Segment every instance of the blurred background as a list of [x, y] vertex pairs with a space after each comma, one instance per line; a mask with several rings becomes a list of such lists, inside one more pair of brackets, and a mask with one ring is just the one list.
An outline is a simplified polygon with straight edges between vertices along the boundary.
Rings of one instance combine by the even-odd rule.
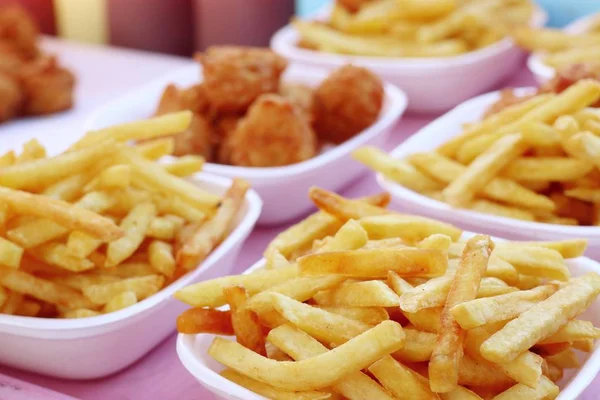
[[[294, 14], [307, 16], [326, 4], [329, 0], [0, 0], [0, 5], [15, 3], [22, 5], [36, 18], [43, 33], [83, 42], [112, 45], [179, 55], [187, 55], [215, 44], [232, 44], [266, 46], [272, 34], [288, 22]], [[550, 26], [562, 26], [581, 16], [600, 10], [600, 0], [537, 0], [550, 13]]]

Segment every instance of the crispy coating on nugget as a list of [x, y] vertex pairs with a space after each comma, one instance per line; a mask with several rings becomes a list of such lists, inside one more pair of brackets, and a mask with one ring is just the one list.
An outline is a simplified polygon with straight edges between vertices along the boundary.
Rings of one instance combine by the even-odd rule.
[[346, 141], [375, 122], [383, 105], [384, 94], [383, 85], [380, 79], [368, 70], [364, 68], [347, 65], [336, 70], [315, 90], [313, 110], [315, 120], [314, 127], [319, 139], [337, 144]]
[[223, 144], [229, 154], [229, 160], [231, 164], [241, 166], [267, 167], [288, 165], [306, 160], [314, 156], [316, 152], [316, 137], [306, 119], [301, 115], [301, 111], [288, 100], [278, 95], [269, 94], [259, 97], [249, 110], [247, 116], [239, 122], [234, 132], [226, 138]]
[[21, 85], [25, 98], [24, 114], [33, 115], [49, 114], [69, 109], [73, 104], [73, 93], [75, 82], [74, 75], [69, 71], [59, 66], [54, 56], [45, 56], [37, 59], [33, 62], [27, 64], [20, 69], [19, 74]]
[[211, 47], [203, 54], [195, 56], [203, 64], [204, 84], [207, 97], [213, 109], [219, 112], [244, 112], [261, 94], [278, 92], [280, 77], [287, 65], [287, 61], [270, 50], [266, 49], [246, 47], [225, 46], [221, 47]]
[[309, 123], [313, 123], [313, 116], [312, 111], [314, 100], [314, 92], [312, 88], [306, 85], [298, 83], [284, 83], [282, 82], [279, 90], [280, 94], [300, 109], [309, 122]]
[[7, 41], [0, 40], [0, 72], [8, 73], [15, 76], [26, 61], [26, 59], [21, 53], [15, 45]]
[[12, 6], [0, 7], [0, 40], [11, 42], [16, 46], [23, 56], [27, 58], [34, 58], [40, 53], [36, 42], [38, 34], [38, 28], [33, 20], [23, 8], [16, 5], [10, 5]]
[[174, 84], [170, 84], [165, 89], [161, 98], [155, 114], [159, 115], [186, 110], [192, 110], [194, 113], [189, 129], [174, 136], [175, 146], [174, 155], [179, 156], [191, 154], [195, 154], [202, 155], [209, 162], [212, 158], [213, 149], [212, 142], [212, 137], [214, 134], [212, 127], [204, 115], [200, 114], [198, 111], [206, 108], [206, 104], [203, 97], [201, 85], [196, 85], [186, 89], [180, 90]]
[[24, 101], [19, 85], [16, 79], [9, 75], [0, 72], [0, 122], [5, 121], [17, 115], [20, 111]]

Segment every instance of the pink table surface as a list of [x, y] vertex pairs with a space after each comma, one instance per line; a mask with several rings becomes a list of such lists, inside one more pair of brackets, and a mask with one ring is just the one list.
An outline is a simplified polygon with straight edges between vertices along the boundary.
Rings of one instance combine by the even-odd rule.
[[[68, 381], [45, 377], [0, 366], [0, 372], [13, 377], [85, 400], [97, 400], [170, 399], [187, 400], [195, 399], [212, 400], [217, 398], [206, 390], [187, 372], [179, 361], [175, 349], [176, 334], [175, 333], [146, 356], [133, 365], [119, 373], [103, 379], [88, 381]], [[239, 257], [234, 272], [241, 272], [260, 258], [267, 243], [285, 226], [270, 228], [257, 228], [246, 242]], [[412, 115], [408, 114], [400, 121], [385, 147], [389, 151], [433, 119], [437, 116]], [[369, 173], [346, 189], [342, 194], [354, 197], [381, 191], [372, 174]], [[502, 85], [510, 87], [529, 86], [534, 84], [533, 78], [527, 69], [522, 70]], [[600, 400], [600, 378], [598, 376], [579, 400]], [[59, 355], [56, 362], [62, 362]]]

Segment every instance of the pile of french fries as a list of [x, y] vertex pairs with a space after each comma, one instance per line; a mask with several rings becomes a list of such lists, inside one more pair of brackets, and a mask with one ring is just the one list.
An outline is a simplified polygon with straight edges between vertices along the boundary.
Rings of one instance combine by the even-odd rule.
[[600, 69], [600, 18], [596, 18], [589, 28], [585, 32], [578, 34], [572, 34], [561, 30], [549, 28], [540, 28], [536, 29], [523, 27], [516, 30], [511, 34], [518, 45], [530, 51], [540, 52], [544, 52], [544, 62], [549, 65], [557, 69], [562, 69], [575, 64], [586, 64]]
[[344, 7], [345, 2], [339, 1], [334, 4], [331, 15], [326, 23], [302, 20], [293, 20], [293, 25], [299, 34], [301, 46], [332, 53], [380, 57], [451, 57], [488, 46], [508, 36], [508, 32], [515, 26], [527, 25], [531, 18], [533, 11], [532, 1], [524, 0], [476, 0], [466, 1], [444, 0], [375, 0], [362, 2], [361, 7], [355, 12]]
[[[94, 316], [119, 310], [132, 305], [152, 295], [201, 263], [226, 236], [243, 201], [248, 186], [245, 181], [235, 180], [223, 197], [202, 190], [193, 183], [182, 178], [201, 170], [204, 161], [201, 157], [185, 156], [165, 165], [154, 161], [173, 152], [172, 134], [185, 130], [190, 123], [191, 112], [181, 112], [143, 121], [124, 124], [89, 133], [67, 151], [54, 157], [47, 157], [45, 149], [37, 140], [28, 141], [18, 156], [12, 151], [0, 156], [0, 313], [34, 317], [51, 317], [74, 318]], [[127, 146], [130, 140], [161, 138], [146, 144]]]
[[309, 194], [320, 211], [278, 235], [266, 249], [264, 267], [245, 275], [225, 277], [188, 286], [176, 293], [176, 297], [193, 307], [178, 317], [178, 331], [187, 334], [208, 333], [236, 336], [237, 342], [217, 336], [207, 352], [226, 367], [222, 376], [269, 399], [310, 399], [345, 398], [353, 400], [406, 399], [554, 399], [560, 391], [555, 383], [562, 377], [564, 369], [580, 367], [575, 349], [590, 353], [600, 333], [589, 321], [575, 319], [588, 308], [600, 292], [600, 275], [592, 273], [572, 278], [564, 259], [581, 256], [585, 249], [586, 240], [551, 242], [493, 242], [489, 236], [477, 235], [466, 239], [455, 226], [426, 218], [396, 213], [384, 208], [390, 198], [384, 194], [356, 200], [347, 199], [315, 187]]
[[402, 160], [395, 159], [375, 148], [360, 148], [353, 154], [356, 159], [405, 187], [453, 206], [515, 219], [567, 225], [600, 225], [600, 177], [600, 110], [588, 107], [600, 100], [600, 82], [593, 80], [581, 80], [560, 94], [540, 94], [466, 126], [463, 131], [431, 152], [413, 154]]

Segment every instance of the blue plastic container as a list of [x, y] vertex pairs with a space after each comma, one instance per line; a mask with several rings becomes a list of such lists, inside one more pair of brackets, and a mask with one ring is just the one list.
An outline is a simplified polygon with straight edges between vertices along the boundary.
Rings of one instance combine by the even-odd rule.
[[537, 3], [547, 10], [549, 18], [548, 26], [559, 27], [565, 26], [574, 20], [593, 13], [600, 12], [600, 0], [537, 0]]

